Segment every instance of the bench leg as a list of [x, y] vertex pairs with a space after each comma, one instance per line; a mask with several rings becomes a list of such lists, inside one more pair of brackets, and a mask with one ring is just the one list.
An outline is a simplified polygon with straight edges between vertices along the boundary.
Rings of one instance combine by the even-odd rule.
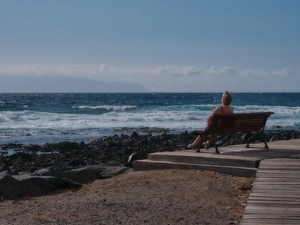
[[270, 149], [269, 148], [267, 144], [265, 139], [266, 139], [263, 132], [258, 132], [256, 133], [249, 138], [247, 142], [246, 148], [249, 148], [250, 147], [249, 144], [253, 137], [254, 139], [255, 136], [259, 136], [263, 138], [260, 138], [260, 139], [264, 138], [263, 139], [265, 146], [264, 148], [266, 149]]
[[264, 149], [265, 147], [265, 149], [269, 149], [268, 145], [267, 145], [266, 141], [264, 141], [265, 145]]
[[196, 152], [200, 152], [200, 150], [201, 142], [197, 145], [196, 150]]
[[219, 149], [218, 151], [218, 147], [215, 142], [213, 142], [215, 147], [215, 152], [216, 154], [220, 154]]
[[211, 140], [211, 144], [213, 144], [215, 148], [215, 152], [216, 154], [220, 154], [219, 149], [218, 151], [218, 147], [214, 140], [215, 139]]

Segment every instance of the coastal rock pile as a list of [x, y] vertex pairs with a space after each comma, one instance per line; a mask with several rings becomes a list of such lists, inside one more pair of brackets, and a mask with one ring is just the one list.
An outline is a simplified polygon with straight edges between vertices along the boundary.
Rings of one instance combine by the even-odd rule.
[[[31, 145], [25, 146], [21, 144], [6, 144], [1, 146], [2, 154], [0, 157], [0, 196], [11, 198], [18, 197], [22, 195], [40, 195], [59, 188], [66, 187], [80, 187], [81, 184], [93, 181], [93, 180], [106, 178], [126, 172], [132, 167], [132, 160], [147, 158], [147, 154], [159, 151], [174, 151], [178, 149], [185, 149], [187, 144], [192, 142], [195, 138], [191, 133], [185, 132], [178, 134], [169, 134], [165, 133], [158, 135], [146, 134], [142, 135], [134, 132], [130, 135], [117, 135], [96, 139], [88, 143], [63, 142], [59, 143], [40, 145]], [[245, 143], [249, 134], [238, 133], [216, 136], [217, 144], [223, 146]], [[300, 131], [267, 131], [265, 135], [268, 141], [286, 140], [300, 138]], [[3, 153], [9, 149], [14, 149], [16, 153], [8, 156]], [[13, 193], [10, 192], [21, 187], [25, 187]], [[260, 142], [260, 139], [256, 139], [252, 142]]]
[[72, 165], [55, 165], [50, 167], [37, 169], [33, 173], [27, 172], [12, 172], [10, 168], [4, 163], [0, 169], [0, 196], [6, 198], [17, 198], [21, 196], [36, 196], [48, 193], [57, 189], [64, 188], [74, 188], [81, 187], [83, 184], [91, 182], [97, 179], [104, 179], [130, 171], [131, 169], [119, 163], [108, 163], [104, 164], [89, 165], [82, 167], [78, 166], [79, 164], [71, 166]]

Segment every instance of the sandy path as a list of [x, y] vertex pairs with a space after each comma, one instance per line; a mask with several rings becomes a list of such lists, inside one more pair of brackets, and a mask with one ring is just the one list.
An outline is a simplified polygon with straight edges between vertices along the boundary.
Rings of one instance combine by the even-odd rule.
[[12, 224], [16, 225], [21, 224], [73, 224], [101, 224], [105, 225], [112, 224], [128, 224], [132, 225], [149, 224], [209, 224], [213, 225], [236, 224], [240, 222], [249, 191], [241, 191], [239, 188], [243, 183], [251, 181], [249, 179], [230, 176], [208, 171], [186, 170], [165, 170], [161, 171], [137, 171], [103, 180], [97, 180], [92, 183], [84, 185], [81, 189], [75, 190], [60, 190], [49, 195], [44, 196], [0, 201], [0, 224]]

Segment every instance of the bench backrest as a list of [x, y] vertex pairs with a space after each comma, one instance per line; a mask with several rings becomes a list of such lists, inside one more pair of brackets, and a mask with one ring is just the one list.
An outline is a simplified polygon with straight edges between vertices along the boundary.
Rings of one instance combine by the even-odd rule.
[[268, 118], [271, 114], [275, 114], [272, 112], [258, 112], [256, 113], [247, 113], [225, 114], [215, 114], [212, 118], [210, 125], [207, 131], [211, 134], [215, 134], [232, 133], [241, 132], [258, 131], [262, 129], [264, 129], [266, 122]]

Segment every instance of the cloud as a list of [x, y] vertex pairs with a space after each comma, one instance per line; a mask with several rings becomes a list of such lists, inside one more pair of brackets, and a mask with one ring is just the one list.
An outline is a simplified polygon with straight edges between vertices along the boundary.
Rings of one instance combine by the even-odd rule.
[[110, 71], [110, 69], [107, 65], [103, 64], [99, 66], [99, 72], [102, 74], [108, 74]]
[[80, 75], [84, 73], [90, 73], [94, 70], [92, 70], [88, 68], [76, 65], [68, 64], [61, 64], [59, 65], [21, 65], [10, 67], [6, 66], [0, 66], [0, 75], [52, 75]]
[[204, 69], [193, 66], [189, 66], [187, 67], [183, 67], [183, 70], [184, 74], [189, 75], [193, 75], [191, 76], [198, 75], [202, 74], [203, 70]]
[[59, 65], [29, 65], [7, 66], [0, 66], [0, 75], [54, 75], [85, 76], [89, 77], [97, 75], [108, 75], [106, 74], [115, 75], [153, 75], [184, 76], [191, 76], [206, 75], [210, 76], [213, 75], [217, 76], [228, 75], [259, 76], [287, 76], [295, 74], [294, 72], [286, 68], [279, 70], [274, 70], [273, 72], [267, 71], [245, 70], [239, 70], [234, 68], [230, 66], [221, 67], [217, 67], [213, 66], [207, 69], [195, 66], [177, 66], [169, 65], [154, 67], [133, 67], [129, 68], [127, 67], [123, 67], [109, 66], [105, 64], [102, 64], [95, 68], [77, 65], [69, 64], [61, 64]]
[[282, 69], [284, 70], [278, 71], [274, 71], [273, 74], [277, 76], [288, 76], [296, 74], [292, 71], [286, 68]]
[[296, 74], [292, 71], [286, 68], [285, 68], [281, 70], [269, 71], [255, 71], [249, 70], [241, 71], [241, 74], [245, 76], [255, 76], [268, 77], [266, 76], [275, 77], [284, 77], [294, 75]]
[[206, 69], [206, 74], [211, 75], [219, 76], [220, 75], [235, 75], [239, 73], [238, 70], [237, 70], [232, 67], [228, 66], [226, 67], [219, 68], [215, 67], [212, 67], [207, 70]]
[[159, 74], [165, 74], [173, 76], [195, 75], [199, 75], [202, 73], [203, 69], [198, 67], [192, 66], [174, 67], [176, 66], [170, 65], [165, 65], [167, 66], [163, 66], [157, 67], [156, 72]]
[[82, 78], [88, 78], [99, 81], [108, 82], [114, 82], [137, 83], [153, 91], [209, 91], [220, 88], [218, 84], [231, 89], [236, 87], [236, 89], [246, 83], [252, 83], [251, 87], [276, 81], [276, 85], [282, 83], [283, 79], [288, 76], [295, 75], [296, 73], [287, 68], [267, 71], [249, 70], [238, 69], [230, 66], [219, 67], [213, 66], [208, 68], [204, 68], [196, 66], [184, 66], [166, 65], [150, 67], [120, 67], [111, 65], [101, 64], [95, 67], [91, 67], [71, 64], [60, 64], [58, 65], [29, 65], [7, 66], [0, 66], [0, 77], [6, 75], [46, 77], [53, 76], [64, 76]]

